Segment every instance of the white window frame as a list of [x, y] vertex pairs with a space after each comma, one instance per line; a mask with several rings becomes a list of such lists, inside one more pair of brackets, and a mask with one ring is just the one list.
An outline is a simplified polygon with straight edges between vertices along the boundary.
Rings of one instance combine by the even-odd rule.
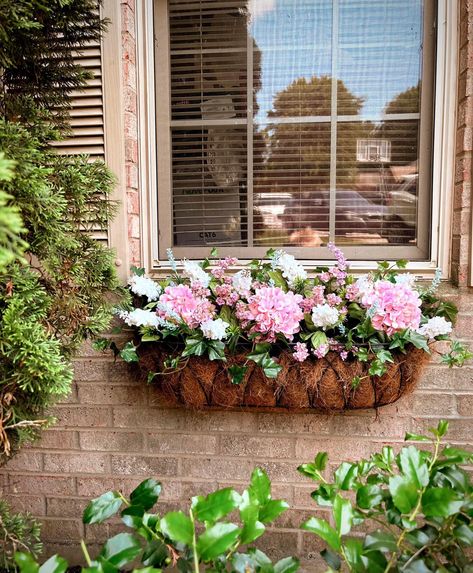
[[[409, 264], [408, 269], [417, 275], [428, 278], [440, 267], [444, 278], [449, 278], [454, 178], [457, 71], [457, 37], [458, 9], [457, 2], [450, 0], [438, 0], [435, 97], [434, 103], [433, 164], [430, 251], [426, 261], [416, 261]], [[160, 236], [157, 217], [158, 209], [164, 207], [157, 194], [157, 168], [156, 126], [159, 122], [160, 107], [155, 105], [155, 49], [159, 47], [156, 39], [165, 29], [155, 35], [155, 24], [167, 28], [168, 22], [155, 12], [165, 0], [136, 0], [137, 34], [138, 100], [140, 140], [140, 182], [142, 242], [142, 258], [146, 271], [152, 275], [169, 272], [169, 263], [158, 256]], [[350, 267], [354, 272], [363, 272], [375, 267], [374, 261], [357, 261], [352, 263]], [[313, 259], [301, 261], [306, 265], [326, 264], [326, 260]], [[350, 247], [351, 254], [366, 247]], [[160, 76], [159, 81], [170, 81], [164, 78]]]

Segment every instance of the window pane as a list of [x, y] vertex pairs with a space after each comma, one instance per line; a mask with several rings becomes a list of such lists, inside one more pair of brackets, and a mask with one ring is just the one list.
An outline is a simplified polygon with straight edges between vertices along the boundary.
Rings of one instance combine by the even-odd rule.
[[228, 246], [245, 244], [247, 223], [246, 216], [246, 128], [213, 126], [199, 129], [172, 129], [172, 152], [173, 223], [174, 245], [179, 246], [223, 245]]
[[418, 177], [418, 136], [419, 124], [418, 120], [397, 121], [387, 121], [382, 122], [344, 123], [338, 124], [336, 215], [336, 242], [342, 244], [364, 245], [373, 244], [416, 244], [417, 227]]

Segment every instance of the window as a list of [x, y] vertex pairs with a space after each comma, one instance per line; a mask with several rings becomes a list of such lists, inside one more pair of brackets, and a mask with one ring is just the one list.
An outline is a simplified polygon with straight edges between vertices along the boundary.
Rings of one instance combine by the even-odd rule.
[[159, 256], [164, 258], [167, 247], [172, 247], [178, 257], [203, 258], [216, 245], [221, 253], [247, 258], [263, 255], [269, 247], [283, 248], [302, 259], [321, 259], [329, 255], [325, 246], [331, 240], [342, 246], [352, 259], [407, 258], [421, 260], [428, 259], [431, 221], [433, 113], [435, 54], [435, 1], [427, 0], [156, 0], [156, 89]]

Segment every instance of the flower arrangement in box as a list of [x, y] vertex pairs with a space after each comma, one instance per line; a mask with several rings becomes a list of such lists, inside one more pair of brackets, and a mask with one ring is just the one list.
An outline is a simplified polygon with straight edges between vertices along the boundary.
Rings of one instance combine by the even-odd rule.
[[266, 260], [253, 260], [243, 267], [233, 258], [218, 259], [215, 251], [202, 262], [184, 260], [178, 268], [171, 251], [168, 255], [173, 274], [157, 281], [145, 276], [143, 270], [135, 268], [129, 284], [135, 306], [118, 311], [121, 320], [136, 331], [135, 339], [117, 351], [126, 361], [139, 361], [149, 381], [157, 381], [168, 401], [195, 407], [274, 407], [298, 409], [315, 408], [337, 410], [380, 406], [394, 401], [413, 387], [424, 364], [428, 361], [433, 343], [440, 340], [450, 341], [441, 359], [450, 366], [461, 365], [471, 354], [458, 342], [449, 340], [457, 310], [453, 304], [441, 300], [435, 295], [440, 279], [439, 272], [428, 287], [416, 285], [413, 275], [403, 271], [408, 261], [381, 262], [371, 274], [356, 277], [348, 272], [347, 262], [341, 250], [330, 244], [336, 263], [330, 267], [317, 267], [308, 272], [293, 256], [282, 251], [268, 251]]

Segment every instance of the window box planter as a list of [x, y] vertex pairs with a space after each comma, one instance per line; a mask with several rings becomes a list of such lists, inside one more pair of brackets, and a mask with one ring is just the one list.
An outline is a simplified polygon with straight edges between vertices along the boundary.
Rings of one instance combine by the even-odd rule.
[[[261, 367], [252, 362], [248, 366], [242, 381], [238, 384], [233, 384], [229, 369], [233, 365], [243, 365], [247, 359], [244, 353], [228, 357], [227, 362], [211, 361], [207, 358], [194, 356], [175, 371], [165, 371], [164, 363], [170, 354], [158, 343], [142, 343], [138, 350], [140, 369], [146, 379], [151, 372], [167, 372], [153, 376], [152, 383], [158, 388], [160, 402], [169, 406], [181, 406], [193, 409], [271, 409], [301, 411], [309, 410], [336, 411], [377, 408], [392, 403], [413, 390], [429, 358], [429, 354], [413, 347], [405, 353], [394, 354], [394, 360], [381, 377], [368, 374], [369, 364], [355, 359], [343, 361], [336, 352], [330, 352], [323, 358], [310, 358], [301, 363], [294, 360], [290, 353], [282, 353], [278, 358], [281, 370], [276, 378], [267, 378]], [[359, 384], [354, 388], [353, 380], [359, 378]]]

